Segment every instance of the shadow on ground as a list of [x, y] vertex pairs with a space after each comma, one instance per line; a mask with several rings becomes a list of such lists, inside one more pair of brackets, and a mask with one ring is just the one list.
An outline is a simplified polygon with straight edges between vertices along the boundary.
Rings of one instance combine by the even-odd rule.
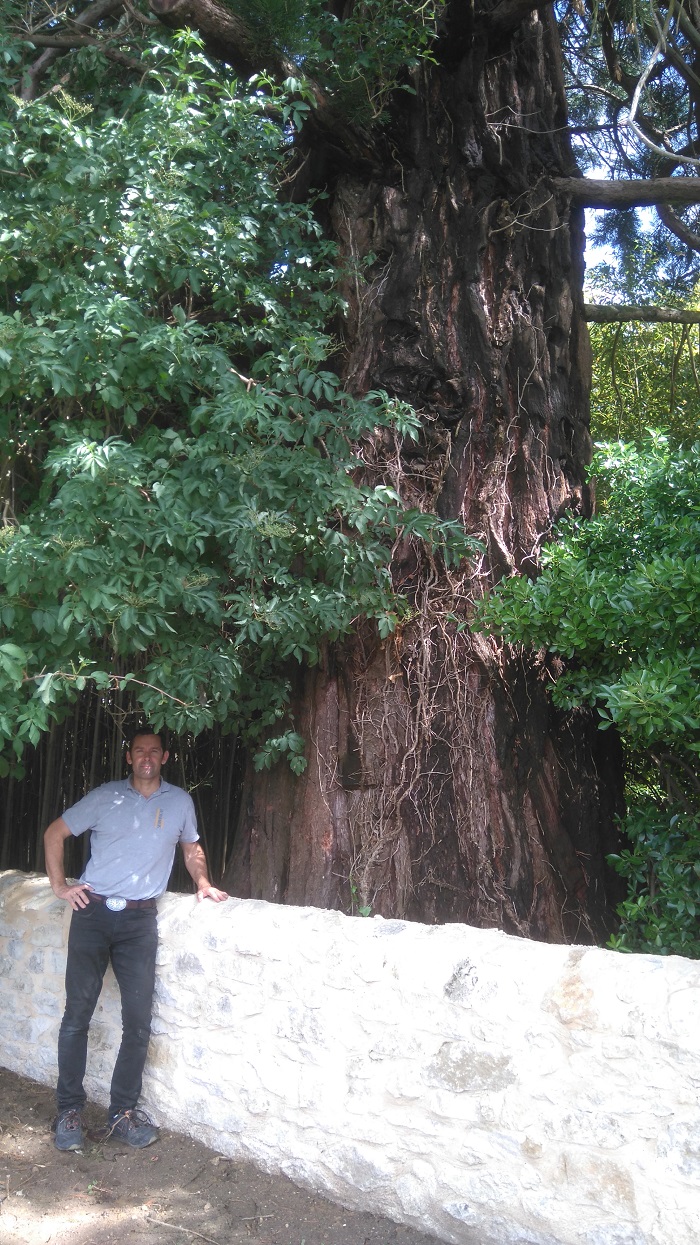
[[[233, 1245], [250, 1241], [252, 1245], [434, 1245], [435, 1238], [372, 1215], [349, 1211], [296, 1187], [283, 1176], [268, 1176], [251, 1166], [220, 1156], [189, 1138], [164, 1130], [160, 1142], [142, 1151], [132, 1151], [121, 1142], [87, 1143], [82, 1152], [62, 1153], [56, 1151], [49, 1128], [55, 1112], [53, 1090], [0, 1068], [0, 1245], [166, 1245]], [[105, 1112], [91, 1104], [85, 1113], [88, 1124], [102, 1125]]]

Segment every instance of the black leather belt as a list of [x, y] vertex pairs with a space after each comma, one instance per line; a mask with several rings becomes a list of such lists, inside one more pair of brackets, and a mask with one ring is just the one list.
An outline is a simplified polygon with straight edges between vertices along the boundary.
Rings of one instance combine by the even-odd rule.
[[90, 890], [87, 893], [88, 897], [91, 902], [97, 902], [105, 904], [112, 911], [121, 911], [125, 909], [152, 908], [157, 907], [156, 898], [151, 898], [136, 900], [126, 899], [116, 896], [105, 896]]

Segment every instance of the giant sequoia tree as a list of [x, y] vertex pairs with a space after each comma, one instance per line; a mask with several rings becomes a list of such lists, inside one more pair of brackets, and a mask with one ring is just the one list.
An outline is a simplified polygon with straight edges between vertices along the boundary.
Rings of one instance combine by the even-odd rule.
[[[252, 734], [277, 720], [273, 742], [247, 764], [228, 886], [240, 895], [436, 920], [458, 919], [555, 940], [594, 939], [607, 927], [612, 892], [603, 857], [611, 848], [620, 777], [614, 745], [584, 713], [557, 711], [548, 699], [549, 662], [469, 633], [471, 605], [495, 577], [534, 570], [540, 545], [564, 511], [587, 513], [589, 351], [583, 304], [582, 182], [572, 153], [556, 16], [523, 0], [417, 6], [397, 0], [316, 4], [151, 0], [149, 12], [118, 0], [46, 8], [17, 6], [9, 59], [19, 103], [19, 135], [7, 143], [3, 185], [14, 200], [16, 260], [7, 274], [6, 333], [24, 361], [53, 334], [54, 369], [10, 396], [22, 413], [33, 393], [34, 443], [18, 419], [5, 501], [5, 643], [0, 652], [27, 738], [63, 712], [89, 677], [128, 683], [150, 714], [182, 727], [229, 721]], [[39, 163], [53, 143], [40, 110], [59, 107], [70, 129], [91, 109], [114, 149], [113, 205], [91, 215], [92, 238], [66, 203], [66, 184], [107, 185], [106, 174], [59, 173], [55, 191], [57, 236], [112, 299], [91, 376], [71, 392], [46, 261], [34, 272], [25, 237]], [[631, 93], [635, 123], [658, 146], [668, 145], [642, 63], [610, 86], [615, 123]], [[165, 99], [173, 38], [193, 108], [154, 121], [144, 101], [148, 78]], [[120, 144], [120, 121], [137, 114], [158, 175], [149, 188]], [[198, 235], [190, 212], [167, 216], [179, 182], [202, 187], [209, 225]], [[176, 31], [193, 29], [218, 71], [219, 86], [194, 71]], [[150, 400], [131, 400], [142, 357], [161, 359], [162, 334], [174, 365], [153, 364]], [[607, 59], [627, 16], [610, 8], [600, 30]], [[159, 287], [165, 260], [143, 260], [169, 229], [168, 289]], [[34, 630], [42, 661], [30, 669], [20, 625]], [[678, 182], [693, 196], [694, 177], [667, 178], [660, 194], [673, 203]], [[116, 588], [99, 581], [106, 556], [122, 567]], [[110, 368], [104, 343], [110, 333], [118, 356], [132, 361]], [[179, 264], [180, 227], [197, 259]], [[68, 285], [61, 314], [87, 295]], [[119, 541], [136, 554], [131, 582]], [[690, 139], [678, 163], [695, 159]], [[46, 431], [61, 424], [58, 448]]]

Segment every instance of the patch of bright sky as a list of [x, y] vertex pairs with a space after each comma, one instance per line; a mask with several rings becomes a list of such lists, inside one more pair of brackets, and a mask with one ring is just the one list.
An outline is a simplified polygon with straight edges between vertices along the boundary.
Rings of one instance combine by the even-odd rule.
[[[605, 214], [603, 210], [586, 209], [585, 214], [585, 233], [586, 237], [585, 260], [586, 272], [584, 284], [584, 291], [587, 301], [613, 302], [609, 290], [604, 291], [596, 285], [591, 273], [598, 265], [607, 264], [614, 268], [617, 262], [614, 249], [608, 245], [598, 245], [592, 240]], [[651, 232], [654, 214], [654, 208], [635, 209], [641, 232]], [[596, 176], [602, 176], [601, 172]]]
[[588, 299], [595, 299], [600, 292], [591, 278], [591, 270], [603, 263], [614, 265], [615, 261], [615, 256], [613, 248], [607, 245], [603, 246], [596, 245], [592, 240], [597, 228], [598, 223], [603, 213], [589, 208], [585, 213], [585, 233], [586, 237], [585, 258], [586, 271], [585, 282], [585, 294]]

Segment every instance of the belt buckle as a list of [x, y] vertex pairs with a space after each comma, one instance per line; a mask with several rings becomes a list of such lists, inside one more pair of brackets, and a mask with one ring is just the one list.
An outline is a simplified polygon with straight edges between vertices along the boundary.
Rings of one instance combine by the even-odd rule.
[[125, 898], [111, 896], [106, 899], [106, 907], [113, 912], [119, 912], [125, 909], [127, 905], [127, 901]]

